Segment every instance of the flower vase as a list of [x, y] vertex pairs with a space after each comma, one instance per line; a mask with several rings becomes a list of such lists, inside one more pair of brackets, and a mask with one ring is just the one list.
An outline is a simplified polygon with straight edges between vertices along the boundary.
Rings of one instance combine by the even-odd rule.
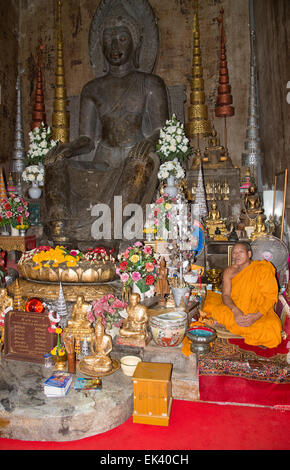
[[140, 300], [141, 302], [145, 300], [145, 293], [140, 290], [136, 283], [133, 283], [132, 288], [132, 293], [138, 293], [140, 296]]
[[20, 229], [20, 236], [21, 236], [25, 237], [26, 233], [26, 229]]
[[110, 329], [107, 329], [105, 330], [106, 334], [110, 335], [112, 338], [113, 340], [119, 333], [119, 328], [113, 325]]
[[173, 176], [169, 176], [167, 179], [167, 184], [165, 187], [165, 191], [168, 195], [170, 197], [174, 197], [177, 195], [178, 191], [178, 189], [176, 185], [175, 177]]
[[41, 195], [42, 191], [42, 190], [39, 186], [37, 182], [33, 181], [32, 184], [32, 185], [28, 190], [29, 197], [32, 199], [39, 199]]
[[184, 302], [184, 305], [187, 306], [189, 296], [190, 292], [190, 288], [186, 287], [182, 288], [183, 287], [171, 287], [171, 289], [175, 303], [176, 307], [179, 307], [183, 298]]
[[61, 356], [57, 354], [54, 357], [54, 369], [60, 371], [64, 371], [66, 368], [67, 363], [67, 359], [66, 355], [63, 355]]
[[19, 236], [19, 230], [16, 228], [12, 226], [11, 227], [11, 236]]

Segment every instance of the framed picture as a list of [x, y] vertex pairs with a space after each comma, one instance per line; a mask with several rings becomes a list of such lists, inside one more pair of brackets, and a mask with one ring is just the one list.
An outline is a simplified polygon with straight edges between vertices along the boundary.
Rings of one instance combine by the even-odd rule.
[[277, 229], [276, 236], [282, 240], [288, 238], [286, 233], [287, 229], [287, 224], [285, 210], [286, 201], [287, 183], [288, 172], [287, 169], [280, 172], [275, 175], [274, 193], [273, 200], [273, 216], [276, 227], [277, 225]]

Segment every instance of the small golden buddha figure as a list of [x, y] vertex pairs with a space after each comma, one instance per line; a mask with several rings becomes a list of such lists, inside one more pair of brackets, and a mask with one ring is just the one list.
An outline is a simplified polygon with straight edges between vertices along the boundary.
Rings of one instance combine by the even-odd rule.
[[202, 158], [200, 149], [198, 149], [194, 152], [195, 154], [195, 156], [192, 162], [191, 166], [191, 170], [193, 170], [199, 168], [200, 164], [201, 164]]
[[90, 336], [92, 332], [92, 327], [90, 322], [87, 318], [87, 314], [89, 307], [90, 309], [90, 304], [86, 302], [83, 295], [79, 295], [76, 302], [74, 306], [73, 306], [71, 319], [68, 322], [63, 334], [65, 336], [74, 336], [75, 338], [84, 339], [85, 336]]
[[219, 229], [221, 235], [223, 235], [227, 233], [226, 225], [224, 220], [222, 218], [221, 220], [220, 212], [217, 208], [217, 204], [215, 200], [213, 200], [211, 204], [211, 209], [208, 214], [208, 219], [206, 219], [206, 224], [208, 231], [210, 237], [213, 239], [217, 228], [218, 229]]
[[121, 337], [130, 338], [140, 340], [149, 340], [149, 335], [147, 329], [148, 321], [147, 308], [140, 304], [140, 295], [136, 293], [131, 294], [127, 308], [128, 317], [124, 321], [119, 333]]
[[88, 375], [92, 376], [96, 376], [104, 374], [109, 372], [113, 369], [113, 365], [112, 361], [110, 357], [110, 353], [112, 350], [112, 339], [110, 335], [105, 334], [104, 327], [101, 321], [101, 317], [98, 317], [96, 321], [95, 327], [95, 331], [91, 338], [91, 355], [84, 357], [80, 362], [80, 370]]
[[260, 215], [265, 219], [265, 215], [262, 215], [264, 211], [262, 207], [261, 201], [259, 196], [257, 193], [257, 187], [252, 183], [248, 190], [248, 193], [246, 193], [244, 198], [244, 202], [245, 210], [244, 208], [240, 217], [241, 222], [246, 226], [255, 226], [258, 215]]
[[256, 220], [256, 224], [255, 229], [252, 233], [251, 238], [251, 240], [254, 240], [263, 236], [267, 235], [266, 224], [265, 226], [263, 216], [259, 215], [258, 215]]
[[4, 326], [4, 319], [6, 314], [9, 310], [13, 310], [13, 304], [14, 306], [13, 298], [8, 295], [7, 290], [6, 288], [0, 288], [0, 313], [1, 317], [0, 326], [0, 333], [1, 339], [0, 337], [0, 342], [3, 346], [4, 342], [5, 331]]
[[203, 165], [213, 168], [218, 167], [222, 167], [226, 165], [232, 167], [232, 163], [227, 150], [220, 144], [220, 140], [217, 135], [217, 133], [214, 128], [208, 142], [209, 146], [205, 148], [204, 155], [202, 159]]

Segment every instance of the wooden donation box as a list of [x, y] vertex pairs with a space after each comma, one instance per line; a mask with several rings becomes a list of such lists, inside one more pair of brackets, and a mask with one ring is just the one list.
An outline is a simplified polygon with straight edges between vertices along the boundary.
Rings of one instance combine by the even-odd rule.
[[171, 411], [172, 399], [172, 384], [171, 382], [172, 364], [164, 363], [138, 362], [132, 379], [133, 383], [134, 406], [133, 419], [133, 423], [140, 423], [164, 426], [168, 426]]
[[47, 331], [50, 326], [50, 321], [47, 314], [43, 313], [20, 311], [13, 310], [8, 312], [5, 316], [5, 330], [4, 353], [4, 358], [9, 359], [20, 360], [28, 362], [44, 363], [44, 354], [49, 353], [56, 343], [56, 335]]

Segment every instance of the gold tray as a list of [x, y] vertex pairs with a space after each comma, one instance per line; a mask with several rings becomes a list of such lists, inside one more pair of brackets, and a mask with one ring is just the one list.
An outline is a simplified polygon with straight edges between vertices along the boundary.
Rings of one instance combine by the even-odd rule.
[[81, 364], [81, 360], [78, 367], [80, 372], [90, 377], [94, 377], [97, 378], [107, 376], [112, 374], [118, 370], [120, 369], [120, 361], [116, 359], [112, 359], [112, 363], [113, 367], [111, 371], [97, 374], [99, 375], [89, 373], [82, 369]]

